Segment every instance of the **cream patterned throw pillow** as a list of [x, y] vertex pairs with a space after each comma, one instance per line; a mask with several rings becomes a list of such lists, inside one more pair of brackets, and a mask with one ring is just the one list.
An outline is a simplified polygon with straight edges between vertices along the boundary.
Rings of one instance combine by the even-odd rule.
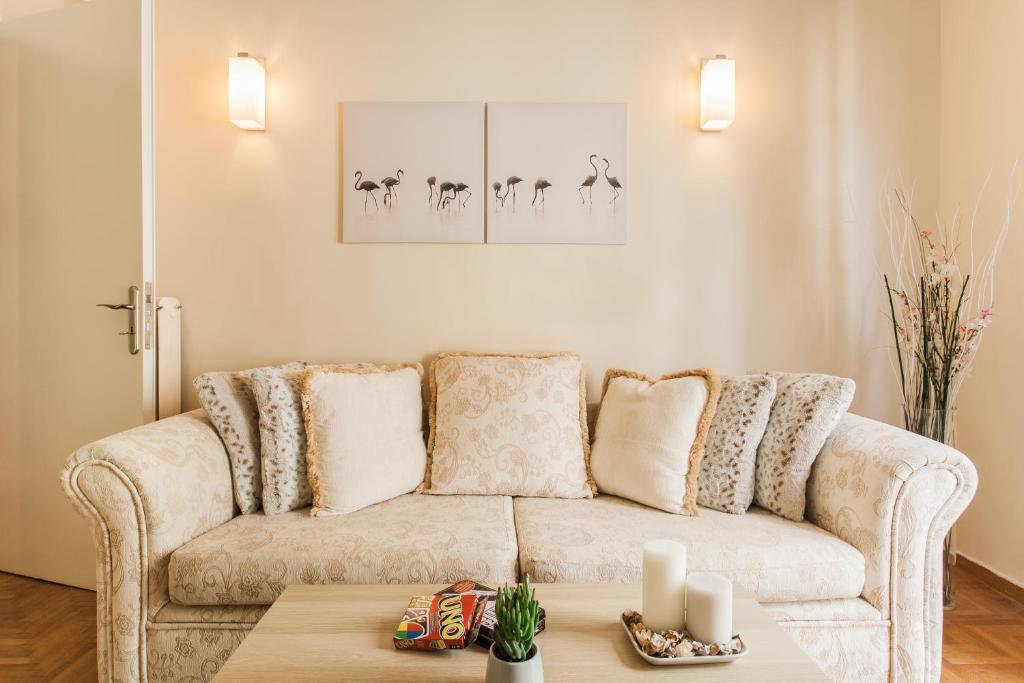
[[719, 378], [708, 369], [688, 370], [663, 376], [657, 380], [630, 371], [613, 369], [606, 372], [591, 459], [593, 475], [599, 491], [629, 499], [651, 507], [678, 514], [697, 515], [698, 476], [708, 433], [718, 400], [721, 387]]
[[772, 373], [778, 383], [777, 393], [766, 430], [758, 449], [756, 471], [755, 503], [792, 521], [802, 521], [804, 517], [807, 483], [812, 465], [827, 439], [851, 404], [855, 390], [854, 380], [818, 374]]
[[417, 363], [399, 365], [356, 368], [349, 366], [314, 366], [307, 369], [303, 380], [302, 399], [308, 446], [308, 475], [312, 493], [312, 516], [327, 516], [343, 514], [411, 492], [423, 482], [426, 465], [426, 452], [423, 435], [422, 386], [423, 368]]
[[448, 353], [436, 357], [430, 369], [430, 460], [426, 485], [428, 494], [487, 494], [568, 498], [588, 498], [595, 492], [589, 474], [589, 445], [586, 419], [585, 378], [581, 358], [571, 353], [529, 355]]
[[723, 378], [721, 395], [709, 432], [699, 476], [698, 505], [734, 514], [743, 514], [751, 506], [754, 496], [757, 451], [768, 422], [777, 387], [777, 380], [771, 376], [763, 374]]
[[[271, 368], [257, 368], [234, 372], [209, 372], [198, 376], [192, 381], [200, 403], [221, 436], [229, 457], [235, 501], [244, 515], [255, 512], [261, 507], [262, 493], [262, 482], [260, 460], [259, 412], [251, 387], [251, 374], [255, 371]], [[300, 371], [306, 366], [301, 361], [278, 366], [283, 371]]]

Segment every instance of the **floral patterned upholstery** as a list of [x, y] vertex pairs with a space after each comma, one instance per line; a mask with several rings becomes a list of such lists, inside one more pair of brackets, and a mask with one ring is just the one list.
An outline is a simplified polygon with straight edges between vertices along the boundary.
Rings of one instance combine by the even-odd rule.
[[190, 605], [243, 604], [262, 605], [273, 603], [287, 585], [341, 583], [451, 583], [469, 576], [493, 585], [517, 580], [517, 545], [510, 498], [495, 496], [438, 496], [407, 494], [348, 514], [326, 518], [313, 518], [306, 509], [267, 517], [261, 513], [240, 516], [179, 548], [172, 556], [170, 566], [170, 594], [175, 603]]
[[865, 598], [892, 624], [889, 674], [892, 681], [939, 681], [941, 671], [942, 631], [942, 546], [945, 535], [973, 497], [977, 486], [977, 472], [969, 459], [957, 450], [909, 432], [863, 417], [846, 413], [825, 444], [812, 469], [807, 492], [807, 518], [858, 548], [866, 560]]
[[[863, 558], [863, 594], [859, 597], [777, 602], [766, 606], [784, 629], [810, 654], [833, 680], [848, 683], [863, 681], [939, 682], [941, 658], [941, 540], [975, 493], [977, 479], [973, 465], [959, 452], [895, 428], [852, 415], [845, 416], [815, 462], [807, 492], [807, 518], [856, 549]], [[168, 566], [171, 553], [210, 530], [232, 525], [233, 507], [232, 486], [225, 447], [204, 413], [198, 411], [141, 427], [85, 446], [70, 457], [61, 477], [68, 495], [93, 524], [97, 550], [98, 664], [100, 681], [162, 681], [188, 683], [211, 680], [262, 614], [266, 606], [186, 606], [170, 603]], [[758, 525], [769, 523], [760, 510], [740, 516], [703, 511], [699, 519], [654, 512], [677, 522], [715, 525], [717, 515], [753, 525], [745, 534], [756, 539]], [[590, 533], [590, 514], [613, 501], [600, 499], [546, 502], [597, 506], [559, 524], [578, 527], [577, 538]], [[515, 501], [522, 568], [533, 567], [529, 548], [524, 544], [529, 524], [522, 513], [534, 499]], [[617, 582], [628, 568], [610, 563], [597, 571], [598, 580]], [[571, 568], [578, 573], [595, 571], [579, 563]], [[596, 551], [575, 547], [584, 557]], [[767, 584], [759, 581], [754, 590], [765, 590]], [[514, 550], [509, 573], [515, 574]], [[257, 515], [252, 521], [275, 519]]]
[[230, 520], [235, 512], [230, 472], [226, 452], [218, 433], [201, 410], [139, 427], [85, 446], [69, 457], [61, 476], [66, 492], [92, 523], [97, 549], [98, 668], [100, 680], [144, 680], [147, 660], [146, 631], [148, 621], [169, 601], [167, 567], [171, 553], [189, 540]]
[[514, 501], [522, 572], [541, 582], [640, 582], [643, 541], [655, 538], [670, 538], [686, 544], [688, 570], [721, 572], [733, 579], [737, 589], [763, 602], [859, 597], [864, 583], [864, 559], [854, 547], [808, 523], [795, 523], [756, 508], [742, 516], [702, 508], [699, 518], [669, 514], [612, 496], [602, 495], [593, 500], [519, 498]]

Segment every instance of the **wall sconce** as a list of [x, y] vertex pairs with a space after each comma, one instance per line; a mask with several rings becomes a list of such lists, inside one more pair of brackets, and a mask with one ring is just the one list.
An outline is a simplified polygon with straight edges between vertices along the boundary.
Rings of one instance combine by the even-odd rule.
[[236, 56], [229, 59], [229, 118], [233, 124], [244, 130], [265, 131], [266, 72], [262, 60], [250, 56], [242, 51]]
[[722, 55], [717, 55], [712, 59], [704, 60], [701, 69], [700, 102], [700, 130], [705, 131], [722, 131], [733, 123], [735, 116], [735, 61]]

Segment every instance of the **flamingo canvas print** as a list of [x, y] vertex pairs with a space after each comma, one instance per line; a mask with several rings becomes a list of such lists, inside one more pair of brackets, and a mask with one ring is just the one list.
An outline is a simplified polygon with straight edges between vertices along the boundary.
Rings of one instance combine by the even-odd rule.
[[482, 243], [484, 239], [484, 104], [478, 103], [345, 102], [340, 105], [340, 236], [345, 243], [394, 242]]
[[487, 107], [487, 163], [488, 175], [487, 242], [492, 243], [551, 243], [626, 244], [628, 234], [627, 113], [625, 104], [583, 103], [561, 104], [525, 103], [489, 103]]

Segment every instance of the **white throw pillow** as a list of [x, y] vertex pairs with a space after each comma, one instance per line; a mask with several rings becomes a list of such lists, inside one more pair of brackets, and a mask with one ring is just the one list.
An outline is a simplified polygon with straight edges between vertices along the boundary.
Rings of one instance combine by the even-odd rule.
[[704, 369], [688, 370], [663, 376], [657, 380], [629, 371], [612, 369], [606, 373], [591, 458], [592, 471], [599, 491], [622, 497], [659, 509], [678, 514], [697, 515], [697, 479], [705, 443], [720, 391], [720, 380], [712, 371]]
[[316, 366], [308, 368], [303, 381], [302, 399], [308, 447], [308, 473], [313, 502], [312, 516], [326, 516], [344, 514], [413, 491], [423, 482], [426, 465], [426, 450], [423, 435], [421, 382], [423, 371], [419, 364], [361, 368], [346, 366]]

